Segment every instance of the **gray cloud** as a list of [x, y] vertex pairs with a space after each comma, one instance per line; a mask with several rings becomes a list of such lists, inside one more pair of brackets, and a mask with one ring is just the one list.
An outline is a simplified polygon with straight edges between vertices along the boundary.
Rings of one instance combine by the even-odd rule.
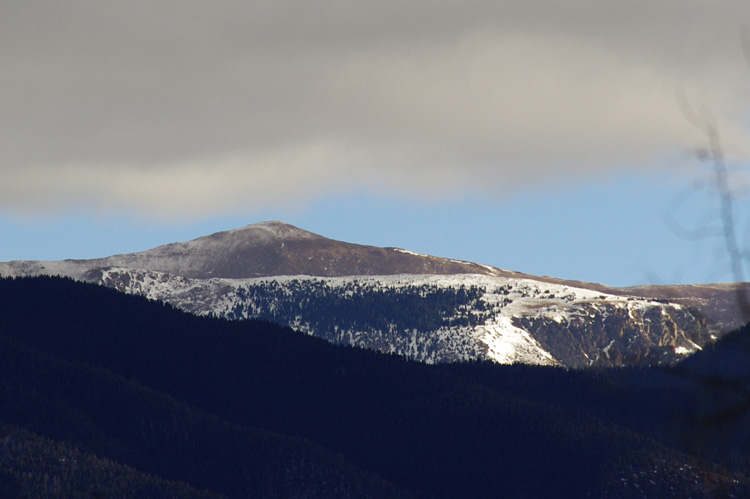
[[18, 212], [46, 211], [74, 205], [97, 210], [137, 210], [157, 216], [199, 216], [309, 199], [334, 190], [370, 185], [407, 195], [442, 196], [448, 193], [495, 192], [627, 168], [646, 168], [702, 144], [702, 137], [683, 117], [674, 90], [683, 87], [693, 102], [712, 111], [725, 139], [742, 156], [750, 98], [750, 72], [742, 56], [739, 31], [750, 19], [745, 1], [684, 2], [519, 1], [349, 2], [340, 1], [214, 2], [134, 2], [3, 2], [0, 13], [0, 209]]

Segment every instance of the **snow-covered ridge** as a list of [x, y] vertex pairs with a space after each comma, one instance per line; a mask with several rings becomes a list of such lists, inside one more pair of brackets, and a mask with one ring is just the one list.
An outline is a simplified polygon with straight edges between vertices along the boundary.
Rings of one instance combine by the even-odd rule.
[[24, 261], [0, 263], [0, 276], [59, 275], [110, 286], [121, 291], [167, 302], [192, 313], [238, 319], [256, 317], [279, 322], [332, 341], [397, 353], [429, 363], [486, 358], [502, 363], [560, 364], [572, 367], [672, 362], [697, 350], [712, 337], [703, 320], [692, 308], [668, 302], [624, 295], [604, 287], [524, 275], [485, 265], [429, 256], [398, 248], [378, 248], [334, 241], [281, 222], [265, 222], [188, 241], [168, 244], [147, 251], [92, 260], [70, 260], [55, 262]]
[[[411, 275], [323, 277], [285, 276], [245, 279], [192, 279], [159, 272], [112, 268], [86, 278], [123, 291], [170, 303], [192, 313], [237, 319], [259, 317], [283, 323], [308, 333], [339, 343], [346, 343], [400, 354], [425, 362], [445, 362], [476, 359], [490, 359], [499, 363], [520, 363], [573, 366], [618, 364], [629, 355], [644, 355], [645, 363], [667, 363], [697, 350], [701, 324], [682, 306], [639, 298], [606, 294], [586, 289], [531, 280], [471, 274], [445, 275]], [[416, 295], [426, 302], [444, 300], [436, 306], [444, 314], [418, 323], [402, 315]], [[350, 317], [351, 311], [364, 302], [368, 308], [357, 317]], [[651, 338], [632, 352], [625, 351], [644, 338]], [[614, 328], [619, 337], [610, 339], [607, 327]], [[667, 340], [662, 339], [663, 330], [673, 335]], [[366, 317], [377, 315], [376, 324]], [[449, 312], [445, 312], [445, 303], [452, 304]], [[419, 313], [437, 313], [428, 308]]]

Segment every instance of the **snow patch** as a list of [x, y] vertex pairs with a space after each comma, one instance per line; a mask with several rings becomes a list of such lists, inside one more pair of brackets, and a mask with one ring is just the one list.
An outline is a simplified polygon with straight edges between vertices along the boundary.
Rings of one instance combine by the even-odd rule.
[[428, 257], [428, 255], [423, 254], [415, 252], [400, 248], [394, 248], [392, 249], [398, 252], [415, 256], [424, 257]]
[[546, 351], [524, 330], [513, 325], [509, 317], [500, 317], [497, 323], [480, 326], [477, 331], [477, 339], [486, 345], [488, 349], [488, 356], [497, 363], [504, 364], [522, 363], [540, 365], [558, 365], [559, 363]]

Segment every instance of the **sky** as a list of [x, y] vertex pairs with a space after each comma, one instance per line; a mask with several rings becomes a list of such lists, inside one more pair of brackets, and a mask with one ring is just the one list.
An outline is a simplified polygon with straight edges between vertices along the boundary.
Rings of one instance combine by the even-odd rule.
[[745, 0], [521, 1], [457, 0], [368, 2], [325, 0], [232, 1], [26, 2], [7, 0], [0, 9], [0, 260], [89, 258], [141, 250], [266, 220], [282, 220], [328, 237], [357, 243], [391, 246], [530, 273], [616, 285], [716, 282], [731, 280], [711, 162], [699, 159], [709, 145], [706, 124], [717, 130], [727, 167], [740, 246], [750, 248], [745, 172], [750, 154], [750, 41], [750, 11]]

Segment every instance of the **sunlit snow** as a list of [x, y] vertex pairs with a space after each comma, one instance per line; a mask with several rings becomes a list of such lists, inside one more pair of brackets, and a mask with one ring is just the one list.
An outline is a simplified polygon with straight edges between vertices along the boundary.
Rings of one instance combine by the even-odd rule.
[[[443, 328], [430, 332], [432, 340], [446, 346], [449, 351], [437, 352], [421, 348], [418, 337], [410, 331], [400, 331], [401, 344], [382, 347], [384, 351], [390, 351], [425, 362], [441, 362], [485, 357], [499, 363], [559, 364], [558, 360], [519, 324], [519, 318], [539, 318], [566, 327], [575, 321], [588, 320], [587, 311], [595, 310], [604, 317], [613, 310], [622, 309], [634, 323], [642, 322], [646, 311], [670, 306], [674, 311], [681, 306], [673, 304], [665, 305], [648, 299], [611, 295], [592, 290], [528, 279], [472, 274], [444, 275], [411, 275], [324, 277], [296, 276], [263, 277], [251, 279], [196, 279], [176, 276], [162, 272], [115, 267], [99, 270], [97, 275], [86, 273], [91, 267], [75, 261], [56, 262], [12, 262], [0, 265], [0, 275], [13, 276], [47, 274], [68, 276], [108, 285], [129, 293], [138, 294], [153, 300], [162, 300], [195, 314], [225, 316], [235, 309], [240, 298], [237, 289], [275, 281], [281, 288], [292, 286], [295, 282], [316, 281], [332, 288], [343, 288], [352, 283], [384, 288], [430, 285], [445, 287], [479, 287], [483, 292], [480, 299], [492, 316], [481, 325]], [[336, 331], [341, 337], [354, 344], [372, 331]], [[310, 334], [315, 334], [303, 317], [289, 317], [289, 325]], [[674, 352], [679, 355], [691, 353], [701, 347], [689, 341], [675, 347]], [[609, 359], [613, 341], [591, 353]], [[253, 304], [248, 304], [248, 316], [252, 316]]]

